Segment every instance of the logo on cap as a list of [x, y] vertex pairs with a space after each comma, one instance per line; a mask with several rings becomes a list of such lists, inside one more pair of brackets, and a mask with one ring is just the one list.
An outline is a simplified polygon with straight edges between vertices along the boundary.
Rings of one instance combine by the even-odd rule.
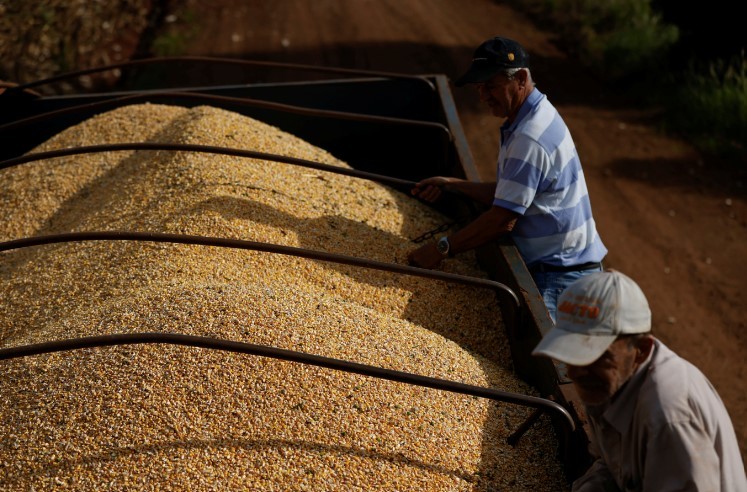
[[598, 306], [581, 303], [578, 303], [566, 300], [558, 307], [558, 311], [577, 317], [582, 318], [596, 319], [600, 314], [600, 309]]
[[508, 53], [508, 55], [507, 56], [509, 61], [513, 61], [515, 57], [513, 53]]

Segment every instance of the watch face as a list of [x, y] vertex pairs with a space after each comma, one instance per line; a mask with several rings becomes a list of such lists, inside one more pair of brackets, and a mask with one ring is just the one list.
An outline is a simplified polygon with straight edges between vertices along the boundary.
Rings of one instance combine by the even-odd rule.
[[439, 252], [443, 255], [447, 255], [449, 251], [449, 245], [448, 241], [446, 237], [442, 237], [437, 243], [437, 248]]

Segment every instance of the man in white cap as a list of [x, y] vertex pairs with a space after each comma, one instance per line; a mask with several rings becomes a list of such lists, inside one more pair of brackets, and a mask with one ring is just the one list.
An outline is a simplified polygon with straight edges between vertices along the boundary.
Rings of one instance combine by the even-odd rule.
[[573, 491], [637, 490], [642, 491], [747, 491], [744, 465], [731, 420], [721, 399], [706, 377], [694, 365], [679, 357], [651, 334], [651, 313], [645, 295], [634, 281], [618, 271], [595, 272], [574, 282], [560, 296], [555, 327], [548, 332], [532, 353], [566, 363], [568, 375], [585, 405], [591, 429], [591, 440], [597, 459], [585, 474], [573, 483]]
[[597, 232], [581, 162], [569, 130], [557, 110], [535, 85], [529, 67], [529, 55], [517, 41], [503, 37], [493, 37], [483, 42], [474, 52], [470, 67], [454, 84], [458, 86], [470, 85], [476, 87], [481, 99], [495, 117], [505, 119], [499, 131], [501, 141], [495, 182], [476, 182], [448, 176], [435, 176], [420, 180], [412, 190], [412, 194], [428, 202], [434, 202], [440, 198], [443, 190], [458, 192], [487, 207], [486, 211], [461, 229], [411, 251], [407, 257], [410, 264], [425, 268], [435, 268], [445, 258], [478, 248], [506, 235], [512, 238], [536, 284], [550, 315], [554, 320], [557, 298], [560, 292], [576, 279], [589, 273], [602, 270], [602, 261], [608, 251]]

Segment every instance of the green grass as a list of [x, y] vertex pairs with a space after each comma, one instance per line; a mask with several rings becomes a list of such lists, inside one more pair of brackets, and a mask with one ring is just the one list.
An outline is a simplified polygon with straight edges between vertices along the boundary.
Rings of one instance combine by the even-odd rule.
[[151, 50], [155, 56], [164, 57], [177, 56], [181, 56], [186, 53], [187, 45], [198, 34], [198, 25], [196, 15], [188, 9], [178, 11], [177, 19], [179, 19], [171, 25], [166, 26], [162, 32], [153, 40]]
[[667, 127], [676, 132], [699, 141], [698, 146], [709, 152], [732, 157], [739, 156], [747, 162], [747, 150], [744, 145], [747, 140], [747, 65], [744, 53], [729, 62], [721, 61], [714, 62], [705, 67], [692, 66], [684, 76], [669, 82], [675, 88], [667, 104], [668, 110], [665, 119]]

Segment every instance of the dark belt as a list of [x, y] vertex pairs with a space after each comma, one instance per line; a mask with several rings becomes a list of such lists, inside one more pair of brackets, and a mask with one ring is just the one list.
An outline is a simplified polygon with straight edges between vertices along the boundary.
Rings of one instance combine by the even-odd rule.
[[599, 268], [603, 267], [602, 266], [601, 262], [589, 262], [584, 264], [565, 266], [554, 265], [542, 263], [536, 264], [528, 267], [530, 273], [559, 272], [564, 272], [581, 271]]

